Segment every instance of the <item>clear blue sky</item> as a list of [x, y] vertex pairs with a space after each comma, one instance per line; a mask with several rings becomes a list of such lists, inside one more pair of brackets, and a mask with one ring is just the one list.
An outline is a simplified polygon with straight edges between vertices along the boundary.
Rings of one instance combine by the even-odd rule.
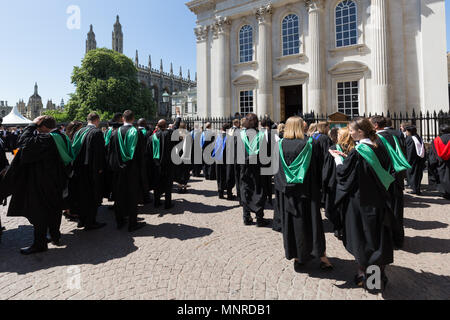
[[[49, 98], [58, 105], [62, 97], [67, 103], [69, 96], [74, 90], [70, 80], [73, 67], [80, 64], [85, 52], [85, 43], [89, 25], [93, 24], [98, 47], [111, 48], [113, 24], [118, 13], [123, 28], [124, 38], [124, 53], [134, 61], [135, 49], [139, 49], [139, 62], [144, 65], [148, 65], [148, 55], [151, 54], [153, 67], [159, 69], [160, 59], [163, 58], [164, 70], [170, 71], [170, 62], [174, 63], [174, 72], [177, 76], [181, 65], [183, 69], [183, 75], [187, 77], [187, 69], [191, 69], [191, 78], [195, 78], [196, 60], [196, 41], [194, 31], [196, 16], [187, 9], [183, 0], [21, 0], [0, 1], [0, 100], [6, 100], [11, 107], [22, 97], [26, 103], [33, 92], [35, 81], [39, 86], [39, 93], [43, 99], [44, 108]], [[65, 13], [70, 5], [78, 5], [81, 11], [81, 25], [79, 30], [71, 30], [67, 28], [67, 20], [72, 15]]]
[[[134, 60], [135, 50], [139, 50], [140, 63], [147, 65], [148, 55], [152, 55], [153, 66], [159, 69], [159, 60], [163, 58], [165, 71], [169, 70], [170, 62], [174, 62], [174, 71], [177, 75], [181, 65], [185, 76], [190, 68], [194, 78], [196, 65], [196, 43], [193, 31], [196, 19], [194, 14], [190, 12], [184, 3], [188, 0], [21, 0], [14, 1], [0, 1], [0, 100], [7, 100], [9, 105], [13, 105], [22, 97], [26, 103], [33, 92], [34, 83], [38, 82], [40, 95], [43, 99], [44, 106], [49, 98], [58, 105], [62, 97], [67, 102], [68, 94], [75, 91], [69, 80], [74, 66], [79, 65], [84, 55], [86, 35], [89, 29], [89, 25], [93, 23], [98, 47], [111, 48], [111, 34], [116, 15], [119, 13], [124, 34], [124, 53]], [[81, 11], [81, 28], [77, 30], [69, 30], [66, 25], [69, 16], [66, 12], [69, 5], [78, 5]], [[450, 0], [446, 0], [447, 22], [447, 47], [450, 52]]]

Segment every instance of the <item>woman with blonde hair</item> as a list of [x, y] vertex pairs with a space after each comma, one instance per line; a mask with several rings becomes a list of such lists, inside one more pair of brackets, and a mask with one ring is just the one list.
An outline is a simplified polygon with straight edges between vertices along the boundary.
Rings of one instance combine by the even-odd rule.
[[[343, 219], [341, 215], [341, 211], [342, 203], [339, 207], [335, 205], [337, 181], [336, 180], [336, 166], [334, 158], [329, 152], [325, 157], [325, 160], [323, 170], [323, 192], [325, 196], [325, 214], [328, 220], [333, 224], [334, 234], [338, 239], [342, 240], [342, 223]], [[338, 129], [338, 140], [336, 144], [330, 147], [330, 150], [342, 152], [347, 155], [355, 148], [355, 143], [350, 134], [349, 127]]]
[[342, 210], [343, 222], [343, 240], [346, 250], [353, 255], [358, 265], [358, 272], [355, 278], [356, 285], [367, 287], [367, 267], [372, 266], [378, 266], [381, 271], [383, 288], [387, 283], [387, 278], [384, 272], [385, 266], [393, 262], [393, 249], [392, 226], [393, 213], [390, 207], [390, 195], [389, 188], [395, 180], [392, 174], [392, 163], [386, 149], [377, 145], [378, 137], [372, 124], [368, 119], [360, 118], [350, 123], [349, 128], [350, 135], [357, 143], [356, 147], [347, 154], [343, 152], [331, 150], [330, 151], [335, 160], [337, 166], [336, 173], [337, 186], [336, 197], [336, 206], [345, 203]]
[[286, 123], [284, 137], [279, 143], [279, 170], [275, 177], [276, 201], [276, 212], [280, 214], [286, 259], [290, 260], [294, 259], [294, 268], [296, 272], [301, 272], [301, 266], [315, 257], [320, 259], [320, 269], [329, 270], [333, 268], [326, 256], [326, 245], [322, 219], [320, 211], [320, 185], [317, 178], [317, 156], [318, 150], [311, 137], [305, 139], [304, 130], [304, 122], [302, 118], [296, 116], [288, 119]]

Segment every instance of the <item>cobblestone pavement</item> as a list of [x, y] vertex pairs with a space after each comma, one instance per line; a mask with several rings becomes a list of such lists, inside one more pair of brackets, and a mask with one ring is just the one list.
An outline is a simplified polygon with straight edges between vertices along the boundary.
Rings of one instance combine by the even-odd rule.
[[[152, 205], [140, 208], [141, 215], [149, 225], [134, 234], [116, 230], [112, 212], [105, 207], [100, 208], [99, 220], [107, 222], [108, 226], [102, 230], [87, 232], [77, 229], [75, 223], [64, 220], [62, 226], [62, 247], [49, 246], [49, 252], [27, 257], [19, 254], [19, 249], [32, 242], [32, 228], [25, 219], [6, 217], [6, 209], [2, 208], [0, 212], [3, 223], [7, 229], [0, 244], [0, 299], [270, 299], [450, 299], [450, 203], [426, 191], [422, 197], [406, 196], [406, 242], [404, 250], [395, 252], [395, 263], [386, 269], [391, 283], [383, 294], [373, 295], [353, 286], [352, 281], [356, 266], [351, 257], [331, 232], [329, 223], [325, 220], [327, 244], [327, 253], [335, 267], [334, 271], [325, 273], [318, 270], [319, 261], [314, 261], [305, 267], [304, 273], [294, 273], [292, 262], [285, 259], [281, 235], [268, 228], [259, 229], [254, 226], [243, 226], [241, 210], [237, 203], [216, 198], [215, 183], [196, 178], [190, 182], [190, 193], [183, 195], [174, 193], [175, 208], [169, 210], [155, 210]], [[266, 210], [266, 218], [272, 218], [273, 210]]]

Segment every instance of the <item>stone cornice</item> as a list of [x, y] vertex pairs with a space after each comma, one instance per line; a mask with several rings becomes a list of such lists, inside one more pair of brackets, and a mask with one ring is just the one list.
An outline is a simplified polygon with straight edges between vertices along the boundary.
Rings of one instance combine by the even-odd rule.
[[194, 1], [187, 2], [186, 5], [189, 9], [191, 11], [196, 15], [204, 11], [210, 10], [214, 8], [216, 3], [216, 0], [192, 0]]

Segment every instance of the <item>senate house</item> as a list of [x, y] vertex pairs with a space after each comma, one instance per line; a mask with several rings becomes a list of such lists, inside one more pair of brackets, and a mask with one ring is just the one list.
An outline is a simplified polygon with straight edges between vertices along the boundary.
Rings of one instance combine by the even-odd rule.
[[274, 121], [286, 120], [290, 115], [313, 112], [330, 114], [338, 111], [353, 117], [365, 113], [428, 111], [448, 110], [449, 104], [448, 91], [445, 18], [445, 0], [194, 0], [187, 3], [187, 7], [197, 16], [197, 24], [194, 29], [197, 40], [197, 64], [198, 80], [197, 85], [198, 115], [215, 117], [229, 116], [237, 112], [243, 114], [254, 112], [261, 116], [269, 113]]

